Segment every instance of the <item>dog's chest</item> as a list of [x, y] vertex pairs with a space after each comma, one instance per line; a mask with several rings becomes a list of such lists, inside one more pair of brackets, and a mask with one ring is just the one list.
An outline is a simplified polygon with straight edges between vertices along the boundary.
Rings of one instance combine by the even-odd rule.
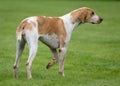
[[39, 38], [39, 40], [46, 44], [48, 46], [52, 48], [58, 48], [60, 44], [58, 38], [56, 34], [50, 34], [52, 35], [45, 34], [41, 34]]

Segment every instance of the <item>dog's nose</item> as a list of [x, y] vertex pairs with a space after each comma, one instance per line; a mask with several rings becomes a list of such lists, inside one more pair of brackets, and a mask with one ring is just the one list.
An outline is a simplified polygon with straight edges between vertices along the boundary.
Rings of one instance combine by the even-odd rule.
[[100, 17], [100, 21], [102, 22], [103, 20], [104, 19]]

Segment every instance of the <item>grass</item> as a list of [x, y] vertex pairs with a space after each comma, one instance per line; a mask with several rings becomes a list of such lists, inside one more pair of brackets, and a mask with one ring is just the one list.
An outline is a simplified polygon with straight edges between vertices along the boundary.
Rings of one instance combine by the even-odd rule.
[[[120, 6], [120, 2], [118, 1], [98, 1], [70, 0], [61, 0], [57, 1], [53, 0], [34, 0], [36, 1], [30, 0], [0, 0], [0, 86], [119, 86], [120, 82], [120, 30], [119, 26], [120, 18], [120, 11], [119, 13]], [[84, 6], [86, 6], [91, 8], [94, 9], [97, 14], [103, 17], [104, 21], [100, 25], [96, 25], [86, 24], [80, 26], [73, 32], [71, 40], [68, 49], [65, 62], [65, 72], [66, 76], [62, 77], [58, 75], [58, 64], [57, 64], [49, 70], [44, 69], [46, 65], [51, 59], [52, 61], [52, 55], [47, 47], [40, 42], [39, 43], [39, 47], [37, 55], [34, 61], [33, 62], [32, 68], [33, 80], [29, 81], [26, 77], [26, 67], [25, 65], [27, 60], [28, 54], [28, 50], [26, 45], [26, 47], [20, 62], [19, 69], [19, 77], [18, 79], [14, 79], [13, 74], [13, 65], [15, 58], [16, 47], [15, 34], [16, 27], [17, 27], [21, 20], [27, 17], [37, 15], [56, 16], [60, 16], [69, 12], [75, 9]]]

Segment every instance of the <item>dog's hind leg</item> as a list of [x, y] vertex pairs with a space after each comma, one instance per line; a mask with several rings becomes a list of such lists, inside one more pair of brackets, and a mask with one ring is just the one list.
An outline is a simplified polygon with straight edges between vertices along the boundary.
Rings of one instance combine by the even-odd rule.
[[25, 42], [22, 38], [21, 40], [17, 40], [16, 48], [17, 46], [16, 53], [16, 59], [14, 65], [13, 69], [14, 67], [14, 75], [16, 79], [18, 75], [18, 66], [20, 58], [24, 49], [25, 43]]
[[34, 45], [28, 48], [30, 49], [29, 52], [29, 57], [26, 65], [27, 69], [27, 75], [28, 79], [32, 79], [31, 68], [32, 62], [35, 57], [37, 50], [37, 45]]
[[48, 69], [58, 62], [59, 59], [58, 56], [57, 50], [55, 49], [50, 48], [51, 51], [54, 57], [53, 61], [49, 62], [47, 66], [45, 67]]
[[35, 58], [38, 46], [38, 39], [36, 34], [32, 33], [30, 35], [26, 36], [27, 41], [29, 49], [29, 55], [26, 65], [27, 73], [27, 77], [28, 79], [32, 79], [31, 68], [32, 62], [34, 59]]

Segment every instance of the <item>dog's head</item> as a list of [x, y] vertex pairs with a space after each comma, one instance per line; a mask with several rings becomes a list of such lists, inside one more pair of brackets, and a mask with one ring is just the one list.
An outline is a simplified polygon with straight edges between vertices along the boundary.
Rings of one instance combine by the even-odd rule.
[[73, 15], [75, 20], [80, 20], [81, 23], [86, 23], [86, 22], [94, 24], [98, 24], [102, 22], [104, 20], [102, 18], [95, 13], [92, 9], [85, 7], [78, 9], [72, 12], [72, 16]]

